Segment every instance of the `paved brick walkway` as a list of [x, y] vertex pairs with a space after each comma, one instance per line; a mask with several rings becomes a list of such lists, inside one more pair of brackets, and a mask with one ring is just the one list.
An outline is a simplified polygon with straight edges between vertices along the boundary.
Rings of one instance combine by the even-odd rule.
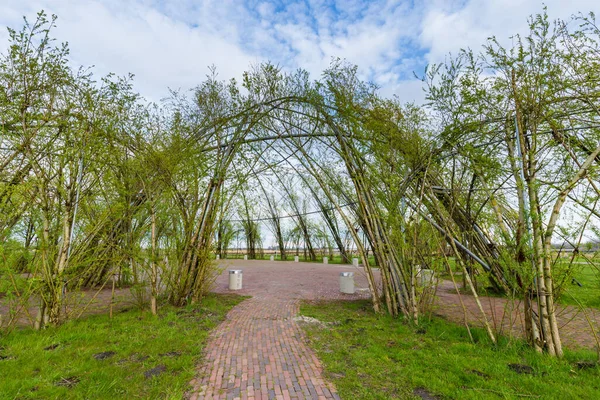
[[[297, 315], [301, 299], [323, 300], [368, 298], [367, 282], [360, 270], [347, 265], [343, 266], [301, 263], [258, 261], [231, 261], [217, 280], [215, 292], [228, 292], [228, 268], [243, 269], [243, 289], [238, 293], [253, 296], [232, 309], [224, 322], [213, 333], [207, 346], [205, 362], [200, 368], [198, 377], [193, 383], [195, 389], [190, 399], [339, 399], [334, 386], [323, 378], [321, 365], [315, 354], [306, 343], [303, 331], [293, 317]], [[339, 292], [339, 273], [343, 271], [355, 271], [355, 280], [358, 290], [356, 295], [344, 295]]]
[[[562, 341], [564, 346], [571, 348], [581, 347], [586, 348], [596, 348], [595, 334], [600, 338], [600, 310], [592, 308], [582, 310], [577, 307], [571, 306], [557, 305], [557, 317]], [[494, 332], [509, 336], [524, 337], [524, 314], [522, 301], [495, 297], [479, 297]], [[460, 304], [460, 300], [452, 281], [441, 281], [438, 287], [435, 313], [449, 320], [462, 324], [464, 323], [465, 313]], [[483, 326], [483, 318], [472, 295], [463, 294], [461, 297], [467, 312], [467, 320], [470, 325]], [[460, 289], [462, 287], [461, 282], [456, 282]]]

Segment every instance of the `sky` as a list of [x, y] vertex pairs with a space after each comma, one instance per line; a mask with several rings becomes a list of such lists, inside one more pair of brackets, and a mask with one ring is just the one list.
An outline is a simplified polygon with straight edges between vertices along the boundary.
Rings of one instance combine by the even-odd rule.
[[[202, 81], [207, 74], [210, 66], [215, 66], [221, 79], [240, 78], [244, 70], [257, 63], [269, 61], [286, 70], [301, 68], [308, 70], [317, 79], [333, 58], [340, 58], [358, 66], [361, 77], [377, 84], [384, 96], [398, 96], [402, 101], [422, 103], [424, 99], [421, 82], [413, 75], [422, 76], [426, 65], [442, 62], [451, 54], [455, 54], [462, 48], [479, 49], [492, 34], [508, 45], [511, 35], [527, 31], [527, 16], [542, 11], [543, 3], [539, 1], [517, 0], [408, 1], [308, 0], [303, 1], [169, 0], [0, 0], [0, 51], [4, 52], [8, 43], [6, 27], [21, 28], [23, 15], [32, 21], [39, 10], [59, 16], [54, 35], [59, 42], [69, 42], [74, 66], [94, 66], [94, 73], [102, 76], [110, 72], [120, 75], [135, 74], [135, 89], [149, 100], [158, 101], [168, 95], [170, 89], [186, 91]], [[546, 0], [549, 17], [568, 19], [573, 13], [593, 11], [600, 15], [600, 0]]]

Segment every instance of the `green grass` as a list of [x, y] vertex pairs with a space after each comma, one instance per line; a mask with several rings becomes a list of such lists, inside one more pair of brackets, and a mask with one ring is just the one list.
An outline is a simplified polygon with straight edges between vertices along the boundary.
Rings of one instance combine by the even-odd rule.
[[[15, 331], [0, 338], [0, 399], [181, 399], [195, 373], [195, 366], [199, 361], [210, 330], [222, 320], [229, 309], [245, 298], [240, 296], [224, 295], [208, 295], [200, 305], [181, 308], [165, 307], [160, 310], [158, 318], [147, 312], [133, 310], [117, 313], [112, 320], [106, 315], [90, 316], [39, 332], [28, 330]], [[165, 372], [147, 379], [144, 373], [161, 365], [165, 367]], [[103, 352], [115, 352], [113, 356], [99, 361], [94, 355]], [[60, 384], [69, 382], [76, 382], [71, 388]]]
[[560, 304], [581, 305], [588, 307], [600, 308], [600, 273], [596, 267], [589, 265], [579, 265], [575, 267], [572, 276], [582, 285], [581, 287], [572, 283], [569, 278], [565, 284], [565, 289], [559, 299]]
[[[552, 399], [600, 399], [600, 368], [579, 369], [576, 363], [580, 361], [594, 361], [597, 355], [591, 351], [567, 351], [563, 359], [556, 359], [536, 353], [522, 342], [503, 338], [497, 347], [490, 343], [482, 330], [472, 329], [476, 344], [471, 343], [465, 328], [440, 319], [424, 322], [418, 327], [412, 327], [397, 319], [374, 315], [369, 301], [318, 303], [303, 304], [300, 313], [323, 321], [336, 323], [325, 329], [306, 327], [312, 345], [323, 362], [327, 378], [334, 382], [342, 398], [351, 399], [402, 399], [419, 398], [414, 391], [420, 389], [444, 399], [506, 399], [529, 398]], [[531, 373], [521, 374], [510, 369], [509, 364], [523, 365], [531, 368]]]

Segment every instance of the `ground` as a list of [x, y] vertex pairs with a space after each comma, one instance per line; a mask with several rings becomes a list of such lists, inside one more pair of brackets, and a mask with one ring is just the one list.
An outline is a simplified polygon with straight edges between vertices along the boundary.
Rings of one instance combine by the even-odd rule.
[[[223, 293], [228, 292], [228, 269], [243, 269], [243, 289], [239, 293], [253, 297], [234, 308], [210, 338], [206, 352], [206, 359], [200, 368], [198, 379], [194, 381], [193, 399], [224, 398], [285, 398], [336, 398], [338, 394], [334, 386], [324, 377], [321, 363], [307, 344], [303, 329], [294, 318], [298, 313], [300, 304], [307, 301], [320, 303], [320, 307], [327, 307], [327, 301], [364, 299], [369, 297], [368, 284], [362, 269], [346, 265], [331, 265], [255, 260], [222, 261], [223, 272], [217, 278], [214, 290]], [[569, 347], [595, 348], [594, 330], [598, 331], [600, 316], [598, 310], [591, 309], [584, 313], [571, 306], [560, 306], [559, 321], [563, 326], [563, 339]], [[438, 291], [438, 299], [433, 309], [434, 313], [462, 325], [466, 317], [470, 326], [481, 326], [481, 315], [472, 296], [459, 295], [450, 281], [441, 281]], [[482, 304], [495, 330], [516, 339], [521, 335], [522, 313], [520, 304], [503, 298], [481, 297]], [[357, 294], [349, 296], [339, 293], [339, 273], [343, 271], [354, 271]], [[466, 313], [461, 306], [461, 299], [465, 306]]]
[[[595, 308], [584, 308], [568, 305], [558, 304], [557, 309], [557, 316], [563, 344], [569, 347], [593, 348], [598, 345], [596, 335], [600, 340], [600, 310]], [[463, 324], [465, 319], [472, 325], [483, 326], [483, 317], [476, 304], [474, 297], [470, 295], [460, 295], [450, 280], [441, 281], [438, 287], [435, 313], [451, 321]], [[480, 300], [494, 331], [507, 336], [522, 337], [524, 329], [523, 301], [497, 297], [489, 297], [481, 296]], [[466, 314], [461, 305], [461, 299], [465, 306]]]
[[[218, 292], [228, 292], [228, 269], [243, 269], [243, 289], [237, 293], [253, 297], [233, 309], [228, 315], [226, 321], [215, 330], [207, 346], [205, 361], [199, 371], [199, 377], [194, 383], [193, 399], [219, 398], [266, 399], [314, 398], [331, 399], [339, 398], [333, 386], [323, 378], [321, 365], [314, 352], [307, 344], [301, 321], [295, 320], [301, 300], [328, 300], [369, 298], [368, 285], [361, 269], [346, 265], [324, 265], [304, 263], [236, 260], [223, 262], [224, 271], [217, 279], [214, 290]], [[356, 295], [344, 295], [339, 292], [339, 273], [344, 271], [355, 271], [355, 282], [358, 289]]]
[[[320, 357], [333, 358], [341, 354], [345, 363], [361, 350], [360, 342], [335, 352], [322, 344], [341, 339], [334, 332], [345, 329], [356, 330], [344, 315], [348, 313], [341, 304], [354, 304], [343, 300], [362, 300], [361, 313], [370, 312], [368, 283], [362, 269], [347, 265], [332, 265], [256, 260], [221, 260], [221, 273], [217, 277], [212, 291], [219, 293], [230, 293], [228, 287], [229, 269], [243, 269], [243, 289], [235, 293], [251, 297], [231, 309], [221, 324], [212, 331], [202, 354], [201, 360], [187, 395], [190, 399], [229, 398], [277, 399], [298, 398], [339, 398], [338, 391], [333, 383], [344, 382], [339, 372], [326, 371], [312, 348], [318, 348]], [[584, 313], [574, 306], [560, 306], [559, 315], [566, 347], [593, 349], [597, 344], [594, 333], [598, 332], [600, 314], [597, 309], [587, 309]], [[431, 312], [458, 324], [460, 330], [466, 321], [473, 327], [481, 326], [481, 316], [471, 295], [459, 295], [451, 281], [441, 281], [437, 292], [438, 298]], [[518, 341], [521, 334], [522, 314], [520, 303], [503, 298], [482, 297], [481, 301], [494, 330], [501, 333], [510, 341]], [[302, 304], [316, 304], [325, 312], [330, 307], [334, 315], [326, 315], [334, 324], [339, 323], [336, 314], [343, 320], [341, 326], [321, 324], [316, 320], [297, 318]], [[99, 313], [108, 311], [111, 294], [109, 289], [98, 293], [85, 291], [79, 300], [88, 302], [94, 299], [88, 312]], [[341, 294], [339, 290], [339, 274], [346, 271], [354, 271], [357, 290], [355, 295]], [[401, 322], [390, 322], [382, 327], [371, 321], [361, 332], [375, 326], [380, 335], [397, 335]], [[120, 306], [134, 303], [127, 289], [116, 291]], [[325, 333], [319, 335], [321, 342], [310, 343], [306, 331], [316, 327]], [[358, 382], [367, 381], [370, 370], [359, 374]], [[435, 337], [431, 341], [437, 350], [445, 345]], [[463, 350], [470, 344], [457, 341], [453, 346]], [[361, 396], [351, 391], [342, 393], [349, 397]], [[443, 338], [445, 329], [454, 325], [445, 323], [446, 328], [439, 328]], [[360, 369], [360, 365], [349, 363], [347, 367]], [[21, 316], [23, 325], [30, 320], [25, 316]], [[568, 374], [571, 366], [563, 366]], [[415, 335], [409, 332], [406, 341]], [[30, 315], [35, 315], [35, 309], [31, 308]], [[390, 343], [383, 343], [384, 351]], [[391, 328], [390, 332], [380, 330]]]

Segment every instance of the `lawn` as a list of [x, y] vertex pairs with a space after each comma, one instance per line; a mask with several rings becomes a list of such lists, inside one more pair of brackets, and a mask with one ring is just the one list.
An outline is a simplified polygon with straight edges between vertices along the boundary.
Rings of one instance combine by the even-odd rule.
[[[581, 305], [588, 307], [600, 308], [600, 272], [595, 266], [583, 264], [579, 264], [574, 267], [572, 272], [572, 276], [577, 282], [568, 280], [565, 284], [565, 289], [559, 299], [560, 304]], [[577, 283], [581, 284], [580, 287]]]
[[181, 399], [189, 387], [210, 331], [223, 319], [228, 310], [245, 298], [240, 296], [211, 294], [203, 300], [202, 304], [183, 308], [163, 307], [156, 318], [148, 312], [134, 309], [118, 313], [111, 319], [106, 315], [90, 316], [39, 332], [27, 329], [13, 332], [0, 338], [0, 399], [137, 399]]
[[354, 302], [306, 303], [301, 307], [301, 314], [334, 323], [325, 328], [310, 326], [306, 327], [311, 344], [324, 364], [325, 374], [336, 386], [343, 399], [408, 399], [412, 398], [445, 399], [514, 399], [522, 398], [559, 399], [600, 399], [600, 368], [595, 364], [596, 354], [591, 351], [566, 352], [565, 357], [560, 360], [537, 354], [520, 341], [502, 339], [497, 346], [492, 345], [482, 330], [472, 329], [476, 343], [471, 343], [465, 328], [440, 319], [425, 321], [418, 327], [412, 327], [399, 320], [373, 314], [369, 301]]

